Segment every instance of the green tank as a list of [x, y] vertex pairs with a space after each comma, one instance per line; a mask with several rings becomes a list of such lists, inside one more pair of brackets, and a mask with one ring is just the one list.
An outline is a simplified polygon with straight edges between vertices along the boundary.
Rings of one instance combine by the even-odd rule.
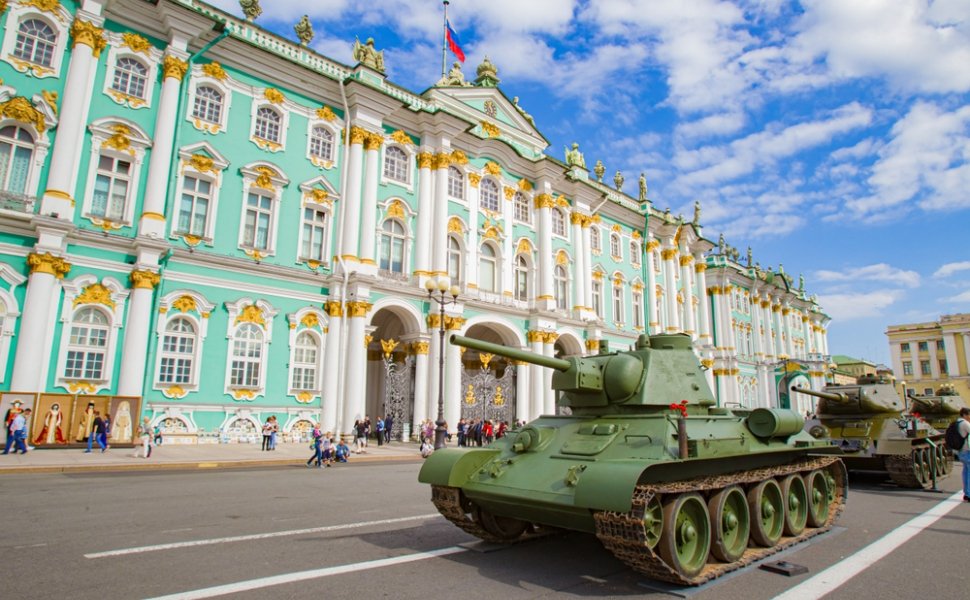
[[841, 451], [843, 461], [849, 471], [885, 471], [896, 485], [906, 488], [929, 488], [936, 479], [940, 479], [952, 472], [952, 464], [941, 433], [922, 420], [905, 413], [906, 408], [889, 378], [874, 376], [859, 377], [856, 385], [828, 385], [823, 392], [795, 386], [791, 390], [818, 398], [815, 415], [806, 425], [806, 429], [814, 438], [827, 439]]
[[592, 533], [620, 560], [646, 576], [683, 585], [700, 584], [829, 529], [845, 505], [847, 474], [835, 448], [803, 432], [804, 418], [788, 409], [756, 409], [743, 416], [717, 404], [687, 335], [642, 335], [632, 350], [584, 357], [554, 358], [454, 335], [450, 343], [554, 369], [552, 381], [561, 415], [544, 415], [483, 448], [435, 450], [422, 467], [418, 481], [432, 485], [432, 502], [447, 519], [468, 533], [490, 542], [509, 543], [561, 529]]
[[920, 395], [906, 394], [909, 402], [908, 411], [913, 417], [922, 419], [932, 427], [941, 431], [945, 430], [950, 423], [957, 419], [961, 408], [967, 407], [966, 403], [951, 384], [944, 384], [939, 387], [934, 395]]

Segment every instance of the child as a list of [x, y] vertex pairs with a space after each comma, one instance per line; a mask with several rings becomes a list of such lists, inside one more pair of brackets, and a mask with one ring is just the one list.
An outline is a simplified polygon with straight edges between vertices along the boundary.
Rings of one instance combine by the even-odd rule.
[[424, 459], [428, 457], [433, 453], [434, 449], [429, 439], [430, 438], [425, 437], [423, 441], [420, 448], [421, 455]]

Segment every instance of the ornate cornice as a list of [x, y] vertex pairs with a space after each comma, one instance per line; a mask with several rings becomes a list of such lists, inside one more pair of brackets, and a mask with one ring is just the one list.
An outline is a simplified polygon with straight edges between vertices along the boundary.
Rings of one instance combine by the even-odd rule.
[[160, 280], [160, 277], [158, 273], [148, 270], [134, 270], [129, 274], [129, 279], [134, 289], [144, 289], [153, 290]]
[[89, 22], [76, 18], [73, 23], [71, 29], [71, 35], [74, 42], [73, 47], [79, 44], [88, 46], [92, 49], [92, 53], [95, 58], [99, 57], [101, 52], [106, 47], [106, 41], [103, 36], [104, 30]]
[[32, 253], [27, 255], [27, 263], [30, 274], [37, 273], [43, 273], [53, 275], [58, 279], [62, 279], [70, 270], [72, 265], [62, 258], [54, 256], [50, 253], [40, 254], [36, 253]]

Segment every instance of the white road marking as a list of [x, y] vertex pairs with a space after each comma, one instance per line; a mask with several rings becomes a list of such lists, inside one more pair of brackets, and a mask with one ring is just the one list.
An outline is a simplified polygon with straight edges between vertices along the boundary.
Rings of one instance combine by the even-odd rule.
[[961, 504], [963, 492], [960, 490], [922, 514], [910, 520], [864, 548], [780, 595], [776, 596], [774, 600], [816, 600], [830, 593], [867, 568], [886, 556]]
[[418, 561], [468, 551], [464, 548], [455, 546], [431, 551], [351, 564], [292, 573], [256, 579], [158, 597], [149, 600], [193, 600], [213, 597], [313, 579]]
[[432, 513], [423, 515], [346, 524], [257, 534], [235, 536], [188, 541], [137, 547], [85, 554], [84, 557], [91, 559], [142, 553], [191, 547], [290, 536], [329, 532], [380, 525], [385, 525], [440, 517], [440, 513]]

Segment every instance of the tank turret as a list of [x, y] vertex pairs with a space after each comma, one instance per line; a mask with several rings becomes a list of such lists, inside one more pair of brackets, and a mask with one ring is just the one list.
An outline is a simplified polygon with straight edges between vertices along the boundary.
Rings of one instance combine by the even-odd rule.
[[696, 585], [778, 551], [782, 547], [830, 528], [843, 506], [847, 475], [834, 446], [803, 431], [804, 419], [792, 409], [762, 408], [738, 414], [718, 404], [688, 335], [641, 335], [632, 350], [559, 359], [456, 335], [450, 343], [553, 369], [550, 386], [557, 394], [557, 414], [543, 416], [484, 447], [437, 450], [425, 461], [418, 479], [432, 486], [432, 500], [440, 512], [462, 530], [491, 542], [508, 543], [558, 528], [594, 533], [608, 550], [638, 572], [681, 584]]
[[929, 395], [916, 395], [907, 393], [910, 414], [924, 420], [935, 429], [944, 430], [958, 416], [961, 409], [968, 405], [951, 384], [944, 384], [938, 388], [935, 394]]

